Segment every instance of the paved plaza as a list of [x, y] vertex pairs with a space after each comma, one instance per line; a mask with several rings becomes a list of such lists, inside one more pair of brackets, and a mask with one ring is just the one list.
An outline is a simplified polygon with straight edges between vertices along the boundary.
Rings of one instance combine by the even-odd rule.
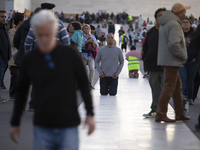
[[[94, 105], [96, 125], [96, 130], [91, 136], [87, 136], [87, 130], [84, 126], [85, 115], [84, 104], [80, 103], [79, 110], [82, 121], [82, 123], [79, 128], [80, 134], [80, 150], [200, 150], [200, 141], [197, 135], [197, 131], [195, 134], [190, 130], [194, 130], [193, 125], [188, 125], [190, 121], [185, 122], [167, 123], [156, 123], [154, 119], [145, 119], [142, 115], [150, 110], [151, 98], [151, 92], [148, 81], [147, 79], [142, 78], [142, 61], [141, 64], [141, 70], [139, 79], [129, 79], [128, 76], [127, 62], [126, 60], [124, 66], [119, 78], [118, 96], [100, 96], [99, 89], [100, 90], [97, 71], [95, 78], [96, 83], [95, 88], [92, 92]], [[17, 145], [10, 140], [9, 135], [9, 131], [10, 127], [9, 123], [13, 106], [13, 101], [9, 101], [8, 103], [0, 104], [0, 150], [32, 150], [33, 145], [32, 120], [33, 112], [25, 111], [22, 118], [21, 129], [22, 131], [20, 140]], [[10, 74], [8, 70], [6, 73], [5, 82], [7, 89], [1, 91], [3, 97], [8, 99], [8, 90], [10, 79]], [[192, 112], [194, 112], [193, 108], [195, 108], [195, 116], [191, 116], [192, 118], [191, 122], [197, 121], [197, 117], [200, 110], [196, 109], [200, 104], [198, 98], [194, 106], [190, 107]], [[174, 118], [174, 112], [173, 107], [169, 105], [168, 117]], [[142, 50], [141, 49], [140, 43], [138, 43], [138, 51]], [[116, 31], [118, 31], [120, 25], [116, 25]], [[114, 36], [118, 42], [118, 33]]]

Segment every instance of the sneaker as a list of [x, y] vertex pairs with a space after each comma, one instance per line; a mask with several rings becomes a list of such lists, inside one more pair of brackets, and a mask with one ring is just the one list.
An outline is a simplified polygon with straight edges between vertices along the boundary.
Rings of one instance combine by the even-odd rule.
[[188, 100], [189, 104], [190, 105], [194, 105], [194, 103], [192, 99], [190, 99]]
[[90, 89], [94, 89], [96, 88], [92, 85], [90, 85]]
[[156, 116], [156, 112], [153, 110], [152, 110], [147, 114], [142, 115], [147, 118], [155, 118]]
[[1, 87], [1, 89], [6, 89], [6, 86], [3, 84]]
[[0, 98], [0, 103], [5, 103], [9, 101], [1, 97]]
[[143, 77], [144, 78], [145, 78], [149, 77], [148, 73], [145, 73]]
[[30, 112], [34, 112], [34, 108], [31, 107], [30, 106], [28, 111]]

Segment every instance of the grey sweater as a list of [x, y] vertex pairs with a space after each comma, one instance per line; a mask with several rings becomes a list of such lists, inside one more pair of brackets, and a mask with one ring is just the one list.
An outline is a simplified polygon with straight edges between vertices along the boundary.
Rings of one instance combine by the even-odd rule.
[[[119, 75], [123, 67], [124, 63], [124, 58], [122, 54], [121, 49], [115, 46], [111, 47], [105, 46], [99, 50], [95, 59], [95, 64], [97, 69], [99, 73], [103, 72], [105, 76], [113, 76], [116, 72]], [[101, 62], [101, 65], [98, 64]]]

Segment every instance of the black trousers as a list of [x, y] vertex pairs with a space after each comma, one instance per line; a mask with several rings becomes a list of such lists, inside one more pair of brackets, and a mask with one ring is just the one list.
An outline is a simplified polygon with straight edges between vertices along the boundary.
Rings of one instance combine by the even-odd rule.
[[19, 67], [15, 66], [11, 66], [10, 69], [11, 79], [9, 92], [9, 96], [11, 97], [15, 97], [16, 87], [17, 78], [19, 74]]
[[133, 36], [129, 35], [130, 43], [131, 46], [132, 44], [132, 37]]
[[193, 100], [195, 100], [197, 96], [200, 84], [200, 74], [198, 70], [197, 69], [196, 74], [194, 80], [194, 85], [193, 96]]

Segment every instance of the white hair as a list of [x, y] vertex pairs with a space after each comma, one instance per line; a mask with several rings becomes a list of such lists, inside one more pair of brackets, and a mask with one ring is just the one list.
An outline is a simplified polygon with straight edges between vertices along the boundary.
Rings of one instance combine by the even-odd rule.
[[51, 10], [41, 10], [41, 11], [34, 15], [30, 22], [32, 28], [44, 26], [48, 24], [51, 24], [53, 29], [57, 29], [58, 27], [58, 21], [56, 17], [52, 12]]

